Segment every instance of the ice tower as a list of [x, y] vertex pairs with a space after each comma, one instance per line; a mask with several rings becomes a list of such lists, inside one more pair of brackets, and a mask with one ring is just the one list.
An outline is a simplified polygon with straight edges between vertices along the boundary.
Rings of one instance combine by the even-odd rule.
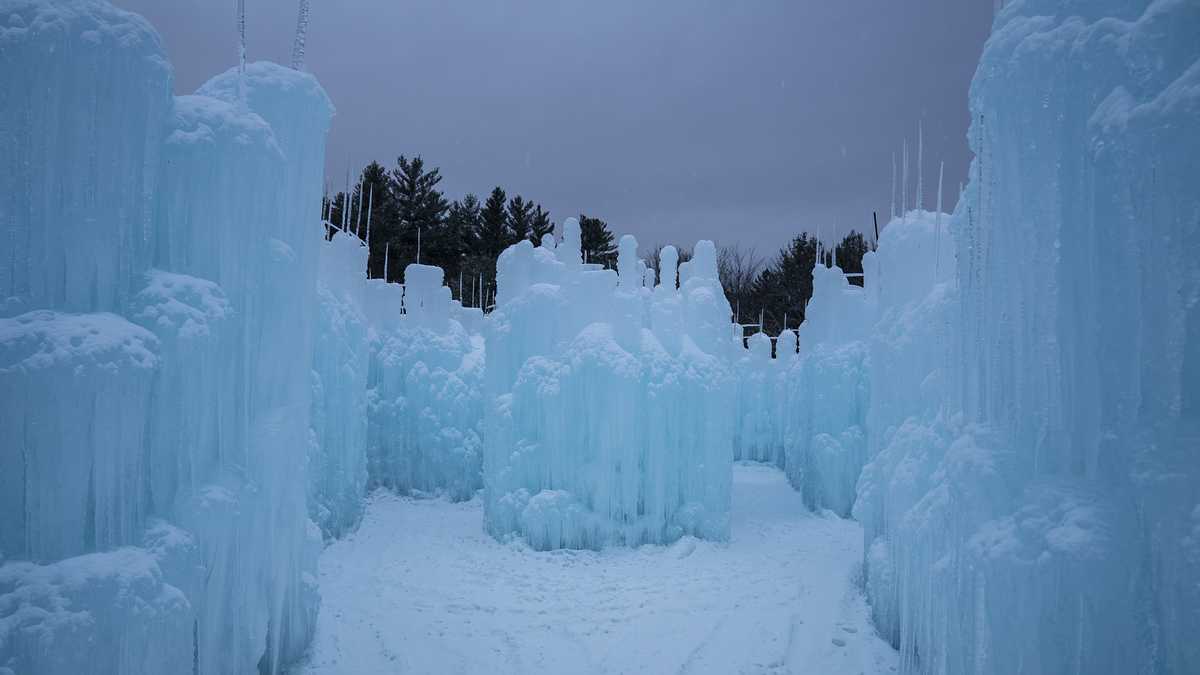
[[621, 238], [617, 272], [581, 264], [577, 220], [566, 220], [563, 241], [554, 249], [521, 242], [504, 251], [498, 263], [498, 306], [487, 324], [488, 360], [485, 409], [485, 525], [498, 538], [518, 537], [537, 549], [582, 548], [669, 542], [687, 534], [714, 539], [728, 538], [733, 426], [733, 384], [729, 367], [728, 305], [717, 281], [715, 251], [710, 241], [699, 242], [691, 272], [677, 288], [673, 248], [663, 254], [663, 282], [652, 290], [636, 258], [636, 241], [630, 236]]
[[171, 97], [171, 70], [155, 33], [141, 18], [96, 1], [48, 2], [0, 1], [0, 127], [17, 132], [0, 134], [0, 228], [8, 243], [0, 267], [0, 512], [0, 608], [20, 608], [0, 622], [0, 670], [45, 673], [253, 672], [274, 672], [301, 654], [309, 639], [318, 603], [314, 575], [320, 538], [306, 513], [306, 457], [309, 452], [318, 223], [324, 140], [333, 108], [313, 77], [266, 63], [217, 76], [193, 96]]

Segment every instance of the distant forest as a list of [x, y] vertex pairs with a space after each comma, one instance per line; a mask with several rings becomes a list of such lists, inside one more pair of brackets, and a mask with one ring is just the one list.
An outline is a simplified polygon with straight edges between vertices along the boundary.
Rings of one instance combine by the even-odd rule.
[[[468, 306], [488, 306], [495, 290], [495, 262], [505, 248], [525, 238], [539, 244], [543, 235], [554, 231], [555, 222], [541, 204], [496, 186], [482, 202], [474, 193], [449, 202], [439, 188], [442, 178], [439, 169], [428, 167], [420, 156], [411, 158], [401, 155], [391, 170], [376, 161], [367, 166], [349, 190], [349, 209], [345, 191], [326, 196], [321, 207], [328, 239], [342, 232], [369, 243], [368, 276], [401, 283], [405, 266], [416, 261], [441, 267], [454, 297]], [[736, 244], [719, 247], [718, 266], [722, 284], [731, 307], [742, 324], [757, 323], [761, 315], [765, 331], [775, 336], [785, 327], [794, 328], [803, 320], [805, 307], [812, 293], [811, 273], [818, 256], [818, 239], [804, 230], [770, 258]], [[607, 223], [599, 218], [579, 213], [584, 261], [616, 268], [616, 241]], [[836, 247], [836, 260], [846, 273], [862, 273], [862, 256], [874, 247], [874, 241], [853, 230]], [[659, 244], [646, 255], [646, 263], [657, 270]], [[690, 246], [677, 245], [681, 262], [690, 258]], [[834, 251], [823, 252], [824, 264], [832, 264]], [[852, 277], [851, 283], [862, 285], [862, 277]]]

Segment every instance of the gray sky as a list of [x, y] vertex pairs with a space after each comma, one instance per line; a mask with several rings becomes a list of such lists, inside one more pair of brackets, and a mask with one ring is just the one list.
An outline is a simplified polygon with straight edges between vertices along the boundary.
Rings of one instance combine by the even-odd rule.
[[[555, 221], [582, 212], [606, 219], [617, 233], [634, 233], [645, 249], [656, 242], [690, 244], [701, 237], [746, 245], [770, 255], [798, 231], [869, 229], [872, 209], [886, 216], [890, 203], [891, 157], [906, 136], [914, 147], [919, 119], [924, 123], [926, 203], [933, 208], [939, 160], [946, 161], [946, 210], [966, 172], [967, 89], [991, 22], [992, 0], [803, 0], [685, 1], [313, 0], [306, 67], [321, 80], [337, 108], [328, 148], [327, 176], [340, 186], [348, 164], [355, 170], [373, 158], [392, 167], [398, 154], [420, 155], [442, 170], [447, 195], [456, 198], [469, 191], [484, 197], [496, 184], [544, 204]], [[187, 93], [235, 62], [234, 0], [113, 0], [147, 17], [159, 29], [175, 67], [177, 92]], [[288, 62], [295, 24], [297, 0], [247, 0], [248, 57]]]

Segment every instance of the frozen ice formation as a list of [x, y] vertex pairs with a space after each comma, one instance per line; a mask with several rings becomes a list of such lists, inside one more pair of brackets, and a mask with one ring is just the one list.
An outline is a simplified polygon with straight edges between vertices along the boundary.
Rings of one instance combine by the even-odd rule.
[[500, 255], [495, 311], [488, 316], [453, 301], [439, 268], [409, 265], [402, 285], [366, 279], [361, 241], [342, 232], [323, 243], [317, 214], [331, 104], [313, 77], [264, 62], [220, 74], [189, 96], [171, 96], [172, 74], [156, 34], [142, 19], [95, 0], [0, 0], [0, 674], [277, 672], [304, 653], [317, 614], [316, 559], [322, 542], [355, 528], [369, 487], [469, 500], [482, 488], [486, 532], [539, 549], [663, 544], [685, 536], [729, 538], [731, 465], [735, 458], [779, 465], [810, 508], [855, 516], [866, 532], [864, 578], [877, 628], [898, 648], [905, 673], [1194, 672], [1200, 668], [1200, 425], [1200, 191], [1200, 41], [1196, 2], [1008, 2], [1000, 12], [971, 90], [971, 177], [952, 215], [916, 210], [896, 216], [863, 262], [865, 288], [850, 286], [840, 268], [817, 265], [804, 325], [775, 339], [756, 333], [742, 349], [718, 280], [714, 245], [702, 240], [686, 264], [672, 246], [660, 251], [661, 278], [638, 257], [635, 239], [619, 239], [616, 271], [583, 262], [579, 222], [567, 218], [560, 237], [516, 244]]
[[469, 333], [456, 316], [481, 322], [480, 310], [465, 309], [450, 297], [450, 289], [443, 285], [443, 271], [435, 266], [412, 264], [406, 267], [403, 286], [378, 280], [369, 281], [370, 359], [368, 382], [368, 455], [370, 484], [413, 494], [442, 494], [457, 500], [470, 499], [482, 485], [482, 387], [484, 363], [482, 337]]
[[367, 262], [367, 251], [358, 238], [339, 233], [320, 248], [317, 278], [317, 310], [311, 379], [313, 384], [311, 420], [314, 436], [310, 445], [308, 472], [309, 487], [308, 500], [309, 514], [327, 539], [341, 536], [356, 525], [362, 513], [362, 497], [367, 485], [368, 379], [370, 356], [370, 325], [367, 315], [368, 281], [364, 273]]
[[915, 237], [880, 244], [880, 297], [885, 311], [871, 340], [871, 398], [868, 425], [873, 458], [861, 477], [855, 511], [867, 535], [867, 586], [878, 626], [900, 649], [904, 671], [925, 673], [1196, 672], [1200, 663], [1200, 558], [1196, 544], [1200, 475], [1196, 430], [1200, 421], [1200, 290], [1197, 258], [1200, 166], [1200, 9], [1193, 1], [1091, 3], [1008, 2], [1000, 12], [970, 90], [972, 174], [949, 225], [957, 266], [947, 271], [945, 250], [902, 273], [903, 261], [882, 254], [918, 243]]
[[486, 529], [496, 537], [522, 539], [535, 549], [581, 548], [670, 542], [685, 534], [721, 540], [728, 537], [734, 390], [730, 371], [729, 308], [716, 277], [715, 251], [710, 241], [699, 242], [689, 275], [676, 287], [673, 248], [663, 255], [664, 281], [652, 289], [637, 263], [635, 240], [626, 234], [619, 242], [618, 271], [581, 264], [577, 221], [566, 220], [563, 240], [555, 250], [521, 241], [504, 252], [498, 262], [498, 306], [486, 324], [488, 364], [486, 377], [484, 470]]
[[325, 134], [333, 109], [313, 77], [269, 64], [250, 64], [241, 85], [236, 71], [217, 76], [192, 96], [172, 97], [171, 71], [155, 33], [142, 19], [99, 2], [0, 1], [0, 128], [18, 132], [0, 134], [0, 227], [7, 241], [0, 262], [0, 390], [3, 394], [0, 465], [0, 628], [0, 670], [22, 673], [120, 673], [276, 671], [306, 648], [317, 610], [315, 567], [320, 538], [308, 517], [305, 453], [313, 441], [310, 426], [318, 245], [312, 216], [319, 208]]

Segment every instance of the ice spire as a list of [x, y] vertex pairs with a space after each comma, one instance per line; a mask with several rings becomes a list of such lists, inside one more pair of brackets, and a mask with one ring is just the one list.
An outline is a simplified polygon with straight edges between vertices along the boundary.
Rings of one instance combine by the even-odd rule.
[[299, 0], [299, 6], [298, 17], [292, 52], [291, 63], [291, 68], [298, 71], [302, 71], [304, 67], [305, 50], [307, 33], [309, 21], [309, 0]]
[[917, 181], [917, 188], [915, 209], [920, 210], [923, 206], [923, 122], [919, 120], [918, 133]]
[[388, 272], [389, 267], [390, 249], [390, 242], [388, 242], [385, 247], [384, 275], [385, 283], [389, 281]]
[[893, 151], [891, 156], [892, 164], [891, 202], [890, 203], [890, 216], [889, 220], [894, 219], [896, 215], [896, 196], [897, 184], [896, 180], [897, 176], [897, 169], [895, 152]]
[[939, 173], [937, 199], [937, 204], [935, 218], [935, 238], [934, 242], [935, 250], [935, 280], [939, 271], [940, 259], [940, 224], [943, 205], [942, 200], [944, 165], [944, 161], [941, 161], [939, 169]]
[[237, 0], [235, 7], [237, 14], [238, 48], [238, 99], [241, 101], [242, 107], [246, 107], [246, 0]]
[[905, 218], [907, 210], [907, 194], [908, 168], [908, 156], [907, 139], [904, 139], [902, 153], [902, 176], [901, 199], [901, 216], [902, 220]]
[[362, 225], [363, 227], [363, 191], [364, 179], [360, 177], [360, 182], [358, 186], [358, 211], [356, 223], [356, 236], [362, 237], [363, 233]]
[[350, 192], [349, 171], [349, 165], [347, 164], [345, 180], [345, 187], [343, 203], [343, 209], [341, 221], [341, 228], [344, 232], [348, 232], [349, 222], [348, 216], [350, 209], [351, 196]]
[[659, 281], [659, 285], [673, 291], [677, 288], [678, 260], [678, 251], [674, 246], [669, 245], [662, 248], [659, 253], [659, 264], [660, 268]]
[[417, 249], [416, 254], [416, 260], [417, 264], [420, 264], [421, 242], [421, 229], [418, 225]]
[[372, 182], [370, 189], [367, 212], [366, 237], [366, 242], [369, 250], [370, 243], [371, 221], [371, 216], [373, 208], [373, 188], [374, 184]]

